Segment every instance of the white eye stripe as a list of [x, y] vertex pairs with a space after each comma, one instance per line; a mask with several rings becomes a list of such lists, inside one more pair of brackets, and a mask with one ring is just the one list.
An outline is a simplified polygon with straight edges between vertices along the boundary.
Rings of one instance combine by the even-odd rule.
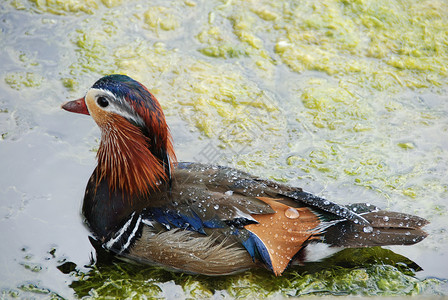
[[114, 103], [110, 103], [109, 107], [103, 108], [103, 109], [108, 111], [119, 115], [129, 120], [131, 120], [135, 123], [139, 125], [145, 125], [144, 121], [141, 117], [137, 115], [133, 109], [129, 106], [127, 108], [133, 112], [131, 113], [127, 110], [119, 106]]
[[[138, 115], [130, 104], [125, 100], [121, 98], [117, 98], [113, 93], [108, 90], [100, 89], [91, 89], [94, 93], [95, 102], [102, 110], [117, 114], [143, 127], [145, 124], [144, 120]], [[97, 99], [100, 97], [105, 97], [109, 101], [109, 105], [103, 107], [97, 103]]]

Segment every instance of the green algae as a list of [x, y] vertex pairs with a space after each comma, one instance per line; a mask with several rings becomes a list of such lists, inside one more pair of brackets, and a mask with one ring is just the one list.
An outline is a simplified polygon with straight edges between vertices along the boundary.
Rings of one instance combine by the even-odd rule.
[[[404, 87], [421, 88], [446, 84], [446, 31], [444, 27], [447, 21], [444, 17], [448, 9], [445, 2], [414, 1], [409, 3], [382, 1], [327, 1], [323, 2], [309, 1], [301, 1], [300, 5], [292, 0], [282, 4], [268, 1], [253, 3], [245, 1], [237, 1], [217, 11], [220, 15], [233, 23], [233, 34], [246, 48], [245, 52], [255, 59], [268, 61], [277, 55], [294, 72], [303, 72], [307, 70], [316, 70], [341, 78], [347, 76], [371, 88], [379, 90], [400, 91]], [[274, 43], [274, 52], [265, 46]], [[200, 41], [213, 46], [213, 41]]]
[[110, 296], [124, 298], [136, 296], [141, 297], [167, 297], [159, 285], [169, 285], [172, 291], [176, 286], [185, 294], [176, 297], [189, 298], [208, 298], [214, 295], [229, 296], [233, 298], [245, 298], [249, 297], [264, 298], [278, 295], [287, 296], [316, 295], [412, 295], [437, 294], [443, 282], [435, 279], [419, 280], [414, 277], [414, 272], [421, 268], [410, 260], [391, 251], [377, 247], [368, 249], [355, 249], [345, 250], [321, 263], [316, 263], [303, 267], [296, 267], [286, 272], [283, 276], [277, 277], [266, 271], [253, 271], [231, 276], [217, 277], [209, 277], [168, 272], [158, 268], [131, 265], [117, 261], [105, 264], [96, 264], [88, 274], [73, 272], [72, 276], [77, 278], [71, 285], [79, 297], [93, 298]]
[[83, 1], [73, 0], [68, 1], [54, 0], [34, 0], [30, 1], [35, 5], [38, 10], [48, 12], [54, 14], [61, 14], [82, 12], [84, 13], [93, 14], [96, 9], [98, 9], [98, 1], [92, 0]]
[[370, 111], [370, 107], [362, 102], [359, 96], [348, 88], [341, 84], [333, 84], [325, 80], [314, 78], [306, 82], [304, 89], [299, 92], [304, 107], [312, 119], [312, 124], [319, 128], [327, 128], [331, 130], [351, 130], [356, 132], [360, 131], [369, 130], [368, 118]]
[[155, 6], [149, 8], [144, 14], [144, 20], [147, 25], [153, 30], [161, 29], [167, 31], [174, 30], [180, 27], [180, 16], [176, 16], [175, 14], [171, 13], [169, 8], [160, 6]]
[[29, 298], [31, 294], [33, 298], [57, 299], [65, 299], [49, 289], [40, 287], [38, 284], [28, 283], [20, 285], [17, 289], [4, 289], [0, 290], [0, 296], [5, 299], [18, 299]]
[[386, 266], [377, 266], [373, 265], [364, 269], [354, 269], [349, 271], [342, 269], [338, 270], [324, 271], [311, 275], [297, 275], [291, 282], [291, 287], [286, 287], [284, 290], [288, 296], [297, 296], [314, 294], [321, 295], [325, 295], [329, 294], [336, 295], [389, 296], [394, 295], [411, 295], [424, 294], [426, 290], [431, 290], [433, 284], [439, 285], [438, 280], [428, 280], [420, 281], [410, 276], [404, 275], [394, 267]]
[[[73, 13], [80, 13], [93, 14], [103, 5], [108, 8], [116, 7], [122, 4], [124, 2], [121, 0], [85, 0], [81, 1], [77, 0], [68, 0], [70, 1], [62, 0], [30, 0], [30, 2], [34, 4], [38, 11], [52, 13], [50, 14], [63, 15]], [[14, 1], [15, 5], [22, 8], [26, 7], [19, 1]]]
[[4, 80], [10, 87], [16, 90], [20, 90], [23, 88], [37, 88], [41, 86], [44, 79], [44, 77], [39, 74], [32, 72], [11, 72], [6, 75]]
[[36, 53], [32, 53], [19, 50], [10, 51], [11, 58], [17, 62], [17, 65], [20, 65], [22, 69], [27, 71], [11, 71], [3, 73], [5, 83], [9, 85], [9, 87], [16, 90], [20, 90], [26, 88], [37, 88], [41, 87], [43, 82], [45, 79], [41, 73], [41, 67], [40, 63], [36, 60]]
[[230, 34], [226, 34], [217, 26], [212, 26], [207, 29], [200, 32], [197, 36], [197, 38], [201, 43], [208, 44], [208, 46], [200, 49], [199, 51], [204, 55], [217, 58], [217, 57], [226, 58], [237, 58], [242, 56], [246, 56], [249, 54], [246, 49], [234, 41], [233, 43], [229, 41], [235, 38]]

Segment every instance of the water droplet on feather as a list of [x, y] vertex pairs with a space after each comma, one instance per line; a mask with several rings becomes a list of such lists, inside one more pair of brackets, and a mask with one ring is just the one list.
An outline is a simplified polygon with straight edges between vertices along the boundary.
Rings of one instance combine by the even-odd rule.
[[285, 216], [290, 219], [294, 219], [298, 218], [300, 214], [299, 213], [296, 208], [289, 207], [289, 208], [285, 210]]
[[371, 233], [373, 231], [373, 227], [369, 226], [365, 226], [363, 229], [364, 232], [367, 233]]

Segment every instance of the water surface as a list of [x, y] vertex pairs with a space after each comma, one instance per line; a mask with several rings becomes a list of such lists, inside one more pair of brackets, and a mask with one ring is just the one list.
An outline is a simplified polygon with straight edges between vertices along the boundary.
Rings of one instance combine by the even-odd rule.
[[[0, 3], [0, 156], [0, 267], [0, 287], [4, 296], [37, 297], [113, 296], [152, 295], [172, 297], [228, 297], [317, 294], [401, 295], [416, 294], [447, 294], [448, 264], [447, 201], [448, 195], [448, 145], [447, 50], [448, 4], [444, 1], [210, 1], [33, 1], [17, 0]], [[70, 114], [59, 109], [64, 101], [81, 97], [98, 78], [111, 73], [128, 74], [146, 85], [158, 98], [164, 109], [174, 137], [179, 160], [220, 163], [293, 185], [340, 203], [369, 202], [382, 208], [416, 214], [429, 220], [427, 240], [411, 247], [388, 247], [360, 253], [364, 261], [351, 263], [342, 257], [334, 267], [292, 270], [279, 279], [266, 272], [247, 272], [240, 275], [211, 280], [205, 277], [170, 273], [158, 269], [137, 267], [115, 261], [99, 262], [96, 267], [89, 267], [93, 249], [79, 213], [86, 182], [94, 167], [99, 131], [90, 117]]]

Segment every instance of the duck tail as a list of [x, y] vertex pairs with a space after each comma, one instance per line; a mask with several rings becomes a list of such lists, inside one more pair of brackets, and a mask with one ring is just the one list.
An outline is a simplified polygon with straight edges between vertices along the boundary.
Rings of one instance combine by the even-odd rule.
[[376, 210], [360, 213], [370, 224], [370, 226], [362, 225], [346, 221], [338, 223], [328, 228], [323, 235], [324, 242], [333, 246], [349, 248], [394, 245], [411, 245], [422, 241], [428, 234], [421, 228], [430, 222], [417, 216], [395, 212], [379, 210], [375, 209]]

